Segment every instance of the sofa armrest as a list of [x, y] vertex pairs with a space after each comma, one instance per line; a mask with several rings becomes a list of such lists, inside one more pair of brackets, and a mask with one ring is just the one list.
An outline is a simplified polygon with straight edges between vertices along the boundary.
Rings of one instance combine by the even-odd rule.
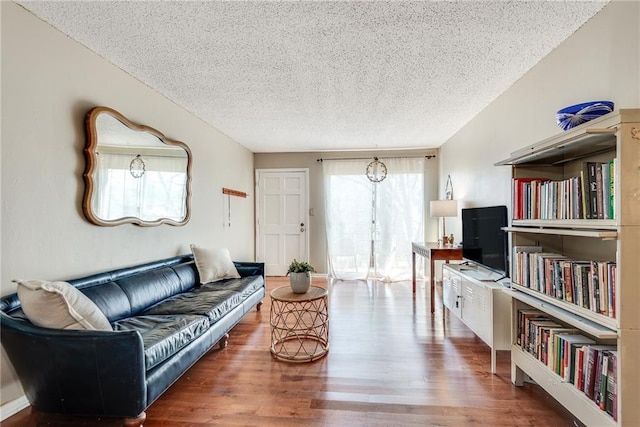
[[147, 400], [143, 343], [138, 331], [97, 331], [61, 330], [42, 328], [0, 312], [0, 322], [2, 329], [2, 345], [18, 375], [28, 400], [34, 408], [44, 412], [104, 416], [136, 417], [146, 409]]
[[234, 266], [235, 264], [237, 270], [241, 277], [245, 277], [249, 276], [258, 275], [265, 277], [265, 264], [261, 262], [240, 262], [234, 261]]

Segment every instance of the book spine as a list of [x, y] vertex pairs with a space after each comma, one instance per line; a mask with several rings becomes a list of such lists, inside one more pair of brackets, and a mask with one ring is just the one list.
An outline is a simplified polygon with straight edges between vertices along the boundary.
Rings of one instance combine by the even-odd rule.
[[572, 261], [563, 261], [562, 264], [563, 273], [562, 275], [564, 283], [564, 292], [565, 290], [564, 298], [566, 302], [573, 303], [573, 296], [572, 269]]
[[611, 299], [610, 297], [611, 305], [611, 318], [617, 318], [617, 306], [616, 302], [617, 288], [616, 290], [617, 284], [617, 265], [614, 263], [612, 263], [610, 269], [611, 273], [610, 274], [610, 279], [609, 283], [611, 291]]
[[614, 375], [614, 380], [612, 386], [613, 395], [612, 398], [612, 414], [614, 421], [618, 420], [618, 409], [617, 376], [617, 355], [613, 355], [613, 361], [612, 368]]
[[513, 219], [522, 219], [522, 192], [521, 181], [517, 179], [512, 179], [513, 191]]
[[522, 196], [521, 194], [522, 200], [522, 207], [521, 218], [524, 219], [530, 219], [529, 212], [530, 189], [530, 182], [524, 182], [522, 184]]
[[609, 353], [605, 351], [602, 355], [601, 370], [600, 387], [598, 395], [596, 402], [601, 410], [605, 410], [606, 403], [607, 389], [608, 381], [607, 377], [608, 373], [608, 365]]
[[554, 261], [553, 264], [554, 282], [555, 294], [555, 298], [562, 300], [564, 299], [564, 281], [562, 275], [563, 274], [562, 261]]
[[599, 406], [601, 399], [601, 394], [602, 372], [602, 367], [604, 359], [604, 351], [597, 351], [596, 356], [595, 362], [594, 385], [594, 389], [592, 399], [597, 406]]
[[582, 180], [580, 176], [575, 178], [575, 190], [576, 198], [575, 196], [576, 202], [576, 211], [574, 218], [577, 219], [583, 219], [584, 217], [583, 191], [582, 190]]
[[571, 266], [573, 275], [573, 282], [575, 291], [574, 292], [574, 296], [573, 303], [579, 306], [582, 306], [582, 273], [580, 270], [580, 265], [574, 262]]
[[603, 172], [601, 164], [597, 163], [595, 164], [596, 180], [596, 192], [597, 214], [597, 219], [604, 219], [604, 210], [603, 187], [603, 178], [602, 174]]
[[600, 312], [600, 281], [598, 271], [598, 264], [595, 260], [591, 262], [590, 276], [592, 288], [591, 310], [595, 312]]
[[601, 164], [602, 174], [602, 188], [603, 210], [603, 219], [610, 219], [610, 183], [610, 162], [606, 162]]
[[608, 315], [608, 308], [609, 298], [607, 276], [607, 262], [598, 262], [599, 290], [600, 301], [599, 310], [600, 314]]
[[590, 217], [588, 199], [588, 193], [587, 176], [584, 165], [582, 170], [580, 172], [580, 194], [582, 214], [581, 219], [589, 219]]
[[579, 391], [584, 391], [584, 365], [586, 346], [582, 346], [576, 350], [576, 355], [575, 380], [574, 384]]
[[594, 390], [596, 375], [597, 354], [597, 350], [592, 347], [588, 346], [585, 352], [585, 369], [584, 374], [585, 378], [584, 383], [584, 392], [592, 401], [594, 398]]
[[596, 176], [597, 164], [594, 162], [587, 162], [587, 183], [588, 193], [589, 215], [588, 219], [598, 219], [597, 187]]
[[609, 205], [609, 218], [614, 219], [616, 218], [615, 205], [615, 180], [617, 161], [615, 158], [609, 162], [610, 164], [609, 170], [610, 176], [610, 187], [609, 198], [610, 196]]
[[577, 348], [570, 343], [566, 343], [568, 351], [568, 356], [567, 363], [565, 369], [565, 380], [569, 381], [570, 383], [575, 385], [575, 374], [576, 362]]

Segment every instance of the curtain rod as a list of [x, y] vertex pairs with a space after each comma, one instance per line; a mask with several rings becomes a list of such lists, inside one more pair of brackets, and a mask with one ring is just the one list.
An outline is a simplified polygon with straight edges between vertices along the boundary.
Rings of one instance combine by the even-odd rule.
[[436, 155], [426, 155], [422, 156], [390, 156], [386, 157], [380, 156], [376, 156], [357, 158], [346, 158], [348, 157], [340, 158], [326, 158], [328, 159], [319, 158], [315, 161], [322, 162], [326, 160], [329, 161], [352, 160], [369, 160], [373, 158], [382, 159], [402, 159], [419, 158], [423, 157], [427, 159], [431, 159], [436, 157]]

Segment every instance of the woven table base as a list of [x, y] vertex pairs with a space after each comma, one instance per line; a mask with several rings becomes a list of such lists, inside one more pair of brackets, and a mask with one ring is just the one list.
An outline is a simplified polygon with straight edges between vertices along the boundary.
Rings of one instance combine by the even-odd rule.
[[292, 362], [309, 362], [320, 358], [327, 354], [329, 347], [328, 335], [329, 325], [327, 298], [327, 291], [323, 288], [311, 286], [306, 294], [295, 294], [287, 287], [275, 289], [271, 294], [272, 301], [270, 314], [271, 336], [271, 352], [273, 356], [280, 360]]

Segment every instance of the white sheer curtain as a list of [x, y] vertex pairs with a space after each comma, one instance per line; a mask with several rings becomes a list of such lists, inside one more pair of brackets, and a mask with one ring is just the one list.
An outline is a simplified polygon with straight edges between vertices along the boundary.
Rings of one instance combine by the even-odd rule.
[[386, 179], [376, 184], [369, 181], [365, 174], [366, 166], [372, 160], [324, 160], [323, 165], [329, 268], [330, 276], [341, 279], [359, 279], [376, 278], [385, 281], [408, 280], [411, 275], [411, 241], [424, 241], [424, 158], [379, 158], [386, 164], [388, 172]]
[[131, 155], [124, 155], [100, 152], [98, 156], [98, 172], [93, 207], [98, 216], [102, 219], [109, 220], [133, 216], [146, 220], [151, 220], [162, 217], [178, 220], [182, 220], [186, 213], [185, 195], [186, 189], [186, 158], [151, 156], [144, 156], [145, 172], [140, 178], [135, 178], [130, 172]]
[[327, 235], [328, 269], [332, 277], [342, 279], [364, 279], [368, 278], [371, 255], [372, 203], [372, 183], [367, 179], [365, 172], [368, 162], [361, 160], [348, 160], [330, 161], [323, 161], [324, 188], [325, 192], [325, 216]]

